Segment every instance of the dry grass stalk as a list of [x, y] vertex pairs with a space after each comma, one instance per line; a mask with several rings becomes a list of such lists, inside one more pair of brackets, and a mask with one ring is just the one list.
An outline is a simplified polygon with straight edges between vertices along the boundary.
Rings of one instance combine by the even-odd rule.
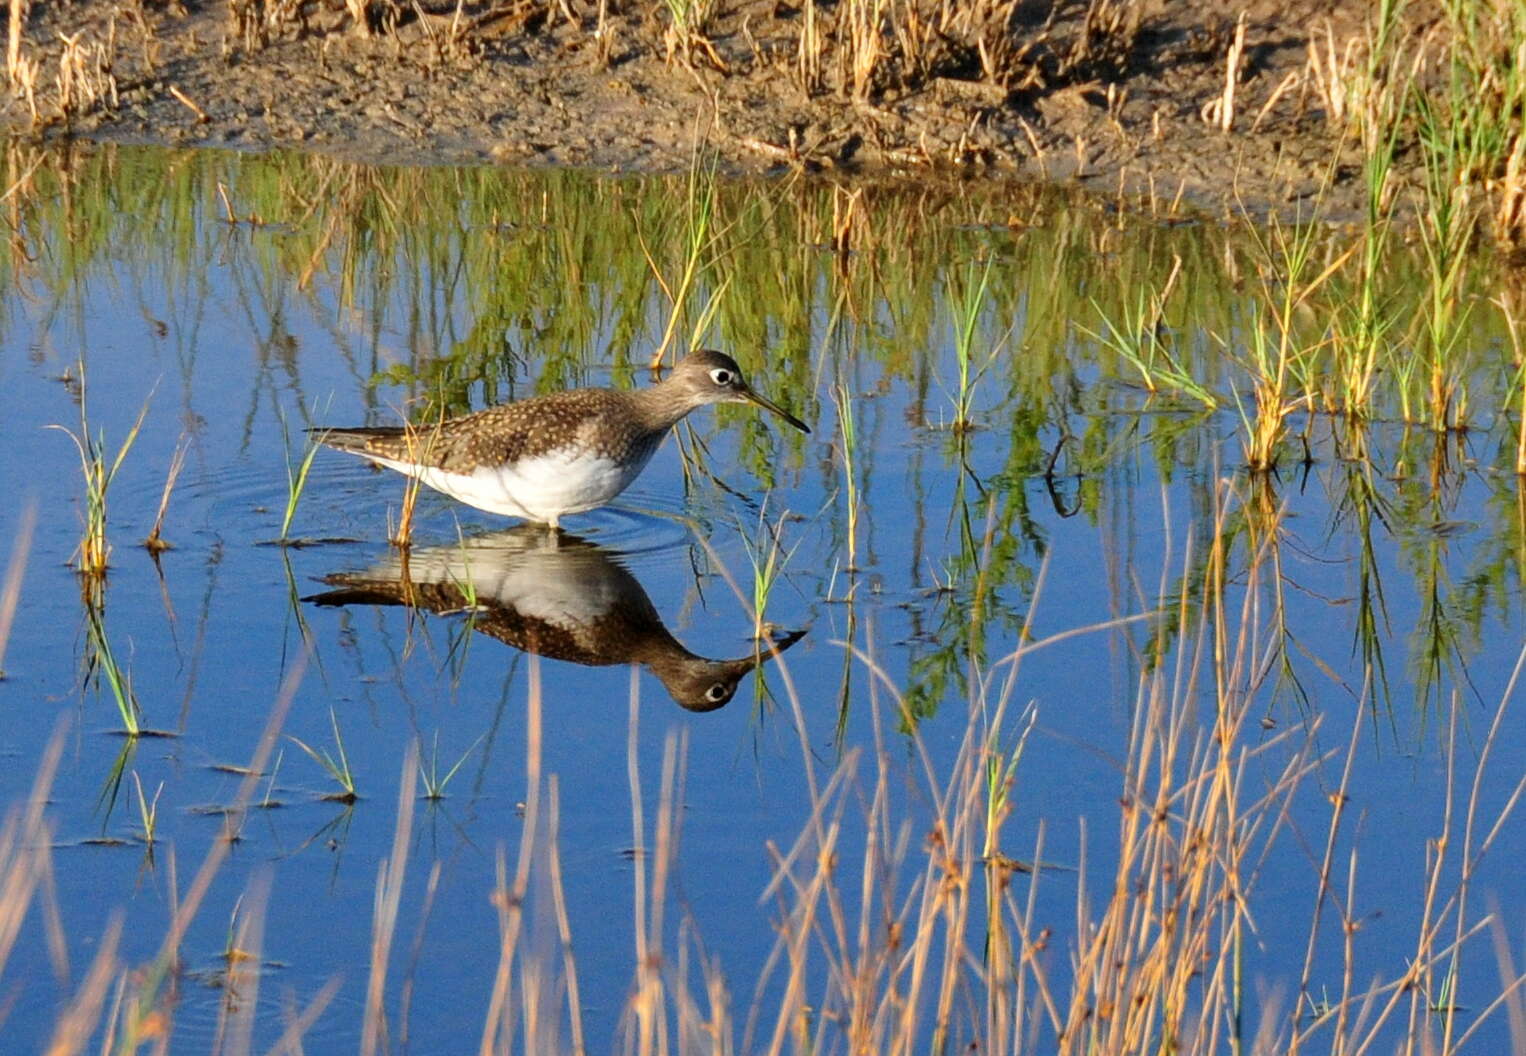
[[223, 53], [225, 59], [232, 53], [231, 41], [237, 39], [246, 52], [254, 52], [269, 45], [269, 23], [266, 17], [264, 0], [229, 0], [228, 7], [229, 34], [224, 38]]
[[[573, 1054], [582, 1056], [585, 1051], [580, 1022], [581, 1008], [557, 846], [559, 800], [556, 781], [542, 775], [542, 683], [538, 657], [529, 655], [526, 712], [526, 785], [520, 843], [512, 881], [501, 849], [497, 860], [497, 883], [491, 898], [499, 920], [499, 958], [478, 1052], [484, 1056], [565, 1051], [560, 1039], [561, 1023], [569, 1020]], [[521, 1043], [516, 1051], [516, 1034]]]
[[173, 546], [162, 537], [162, 530], [172, 492], [183, 468], [188, 451], [188, 442], [183, 436], [174, 449], [151, 530], [142, 545], [151, 552], [157, 554]]
[[85, 43], [83, 29], [72, 35], [58, 33], [62, 47], [55, 82], [59, 115], [66, 121], [87, 113], [99, 105], [115, 110], [119, 104], [118, 86], [113, 70], [115, 47], [115, 17], [108, 25], [108, 36], [105, 42]]
[[[402, 503], [396, 528], [389, 531], [389, 543], [400, 549], [408, 549], [412, 543], [413, 518], [422, 483], [418, 477], [406, 476]], [[417, 426], [405, 419], [404, 432], [409, 460], [416, 463], [427, 464], [430, 459], [439, 434], [432, 431], [424, 435]], [[445, 413], [442, 406], [439, 421], [443, 422]]]
[[1221, 132], [1226, 133], [1232, 131], [1236, 109], [1236, 99], [1238, 84], [1242, 74], [1247, 23], [1247, 15], [1243, 10], [1237, 18], [1235, 32], [1227, 52], [1226, 63], [1225, 84], [1221, 95], [1205, 104], [1200, 112], [1202, 119], [1208, 124], [1217, 126]]
[[345, 0], [344, 6], [352, 21], [352, 32], [363, 37], [394, 32], [401, 14], [397, 0]]
[[199, 123], [206, 123], [209, 119], [207, 113], [193, 100], [177, 86], [171, 84], [169, 91], [172, 97], [193, 113]]
[[808, 97], [823, 90], [822, 66], [825, 42], [820, 23], [822, 16], [815, 0], [805, 0], [802, 17], [802, 29], [797, 47], [796, 68], [802, 90]]
[[118, 981], [121, 965], [117, 957], [123, 921], [119, 911], [114, 914], [99, 942], [97, 953], [78, 992], [55, 1024], [53, 1034], [46, 1050], [47, 1056], [73, 1056], [84, 1051], [98, 1027], [106, 996], [113, 982]]
[[[882, 38], [886, 13], [885, 0], [849, 0], [841, 6], [838, 16], [839, 68], [838, 81], [853, 99], [867, 99], [874, 88], [880, 67], [889, 57]], [[919, 24], [919, 17], [914, 3], [909, 3], [901, 12], [914, 40], [917, 36], [915, 29]], [[904, 56], [912, 66], [918, 65], [918, 51], [914, 50]]]
[[664, 0], [669, 17], [663, 36], [666, 62], [671, 65], [676, 58], [684, 67], [692, 67], [695, 57], [701, 57], [713, 68], [722, 73], [729, 73], [729, 68], [716, 50], [713, 42], [708, 35], [711, 23], [716, 13], [717, 0]]
[[384, 1003], [388, 965], [400, 907], [410, 842], [418, 762], [417, 741], [410, 743], [403, 760], [393, 844], [390, 856], [379, 864], [374, 898], [371, 956], [362, 1033], [362, 1056], [374, 1056], [375, 1052], [388, 1050]]
[[27, 0], [10, 0], [9, 5], [7, 53], [7, 66], [8, 76], [13, 92], [19, 92], [22, 86], [19, 76], [19, 69], [22, 61], [21, 46], [25, 22], [29, 6]]
[[647, 842], [640, 772], [638, 735], [640, 711], [639, 670], [632, 665], [630, 676], [628, 735], [628, 778], [630, 787], [634, 862], [633, 903], [635, 946], [635, 982], [622, 1019], [628, 1049], [643, 1056], [670, 1051], [667, 1009], [675, 996], [665, 984], [664, 923], [670, 873], [676, 858], [687, 738], [683, 733], [671, 734], [665, 739], [654, 840]]
[[[1497, 202], [1494, 218], [1495, 233], [1504, 241], [1518, 245], [1526, 241], [1526, 128], [1522, 128], [1517, 135], [1502, 173], [1497, 182], [1496, 192]], [[1526, 57], [1523, 57], [1523, 68], [1526, 68]]]
[[40, 123], [41, 117], [37, 102], [37, 93], [39, 70], [36, 61], [24, 55], [18, 57], [12, 68], [12, 84], [14, 93], [26, 99], [31, 126], [35, 128]]
[[49, 794], [65, 742], [64, 731], [61, 725], [44, 751], [30, 794], [23, 808], [12, 808], [0, 829], [0, 967], [7, 962], [35, 897], [43, 885], [51, 881], [52, 871], [51, 849], [53, 845], [51, 828], [44, 816]]
[[35, 499], [28, 502], [23, 509], [13, 538], [11, 554], [3, 585], [0, 589], [0, 679], [4, 679], [4, 658], [9, 637], [19, 603], [23, 578], [37, 519], [37, 506]]
[[1338, 130], [1344, 130], [1368, 111], [1367, 98], [1373, 87], [1366, 75], [1368, 67], [1368, 39], [1362, 36], [1349, 37], [1341, 48], [1337, 46], [1333, 25], [1327, 17], [1323, 25], [1323, 45], [1319, 26], [1311, 33], [1304, 74], [1306, 85], [1311, 86], [1324, 112], [1327, 124]]

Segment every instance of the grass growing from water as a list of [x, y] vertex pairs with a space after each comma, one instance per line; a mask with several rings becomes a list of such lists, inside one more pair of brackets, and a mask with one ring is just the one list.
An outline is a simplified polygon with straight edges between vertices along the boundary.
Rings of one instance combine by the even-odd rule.
[[847, 571], [851, 573], [858, 570], [857, 542], [860, 501], [855, 464], [858, 453], [858, 438], [853, 405], [853, 397], [846, 382], [834, 383], [831, 396], [837, 411], [841, 459], [841, 477], [846, 507], [846, 523]]
[[973, 415], [976, 386], [981, 376], [998, 354], [1005, 338], [989, 350], [983, 361], [979, 361], [977, 346], [980, 342], [980, 322], [987, 305], [993, 266], [993, 259], [989, 255], [981, 262], [970, 262], [955, 293], [950, 299], [955, 327], [953, 350], [957, 372], [956, 386], [952, 396], [954, 414], [952, 428], [957, 433], [965, 433], [976, 427]]
[[[661, 367], [675, 343], [682, 323], [689, 316], [691, 303], [698, 284], [715, 267], [722, 232], [716, 231], [718, 211], [718, 158], [697, 148], [688, 171], [682, 232], [678, 247], [683, 257], [678, 279], [669, 282], [644, 233], [638, 226], [637, 237], [651, 273], [669, 302], [667, 321], [660, 341], [651, 356], [649, 366], [654, 370]], [[692, 349], [707, 328], [719, 306], [726, 284], [724, 279], [689, 326]], [[669, 232], [660, 232], [662, 243], [675, 241]], [[672, 214], [664, 213], [664, 221]]]
[[775, 523], [768, 521], [766, 505], [759, 510], [755, 534], [750, 539], [744, 532], [741, 537], [751, 573], [751, 603], [754, 619], [753, 638], [761, 643], [770, 637], [769, 624], [765, 617], [769, 599], [780, 578], [800, 544], [799, 540], [786, 550], [783, 543], [784, 528], [789, 519], [788, 511], [781, 514]]
[[329, 710], [335, 749], [333, 756], [326, 748], [315, 749], [294, 736], [288, 735], [289, 739], [311, 758], [322, 767], [325, 772], [339, 787], [340, 791], [323, 797], [351, 805], [358, 800], [357, 786], [348, 760], [336, 714], [331, 706]]
[[281, 544], [291, 542], [290, 530], [314, 460], [320, 445], [314, 434], [304, 433], [302, 453], [294, 463], [291, 453], [290, 433], [283, 413], [281, 420], [287, 484], [286, 497], [278, 539]]
[[1243, 362], [1254, 398], [1249, 410], [1236, 391], [1235, 401], [1242, 428], [1242, 445], [1247, 466], [1255, 473], [1269, 472], [1276, 467], [1288, 415], [1311, 404], [1314, 396], [1309, 380], [1324, 340], [1313, 342], [1301, 337], [1299, 322], [1311, 297], [1342, 267], [1355, 249], [1345, 250], [1315, 275], [1317, 234], [1312, 223], [1291, 228], [1273, 219], [1264, 234], [1251, 229], [1264, 255], [1263, 295], [1252, 304]]
[[427, 768], [422, 757], [418, 761], [418, 773], [424, 787], [423, 798], [430, 801], [438, 801], [445, 798], [447, 787], [471, 754], [481, 743], [487, 734], [479, 736], [458, 758], [442, 776], [439, 770], [438, 743], [439, 738], [437, 731], [433, 740]]
[[67, 434], [76, 446], [85, 486], [85, 509], [83, 517], [83, 533], [74, 555], [75, 569], [86, 578], [103, 577], [107, 571], [111, 549], [107, 536], [107, 503], [109, 489], [138, 436], [150, 405], [145, 401], [136, 419], [114, 454], [109, 451], [103, 431], [92, 431], [87, 408], [86, 366], [81, 360], [78, 364], [80, 423], [78, 434], [62, 425], [49, 426]]
[[163, 538], [162, 531], [171, 496], [179, 476], [183, 469], [188, 449], [188, 443], [184, 439], [176, 445], [166, 473], [166, 477], [152, 526], [142, 545], [152, 554], [157, 554], [173, 546]]

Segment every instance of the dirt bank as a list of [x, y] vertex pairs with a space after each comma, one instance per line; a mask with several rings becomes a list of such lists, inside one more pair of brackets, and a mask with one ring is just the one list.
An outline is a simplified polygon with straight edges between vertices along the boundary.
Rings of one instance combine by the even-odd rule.
[[1315, 196], [1333, 166], [1338, 179], [1326, 203], [1341, 214], [1358, 202], [1356, 155], [1343, 161], [1309, 43], [1339, 48], [1361, 34], [1368, 5], [1360, 0], [1291, 0], [1231, 7], [1214, 0], [1186, 2], [961, 0], [964, 6], [855, 0], [675, 0], [614, 3], [597, 0], [431, 0], [348, 0], [348, 6], [290, 0], [80, 0], [36, 5], [22, 19], [6, 116], [14, 127], [115, 139], [255, 148], [299, 145], [373, 161], [496, 162], [648, 169], [685, 166], [698, 133], [738, 168], [880, 172], [890, 169], [1081, 181], [1107, 194], [1120, 190], [1218, 207], [1284, 208]]

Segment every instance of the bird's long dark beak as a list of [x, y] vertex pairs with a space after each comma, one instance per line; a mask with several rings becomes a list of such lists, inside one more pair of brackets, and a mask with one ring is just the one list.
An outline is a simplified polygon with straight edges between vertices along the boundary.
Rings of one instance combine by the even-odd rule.
[[812, 431], [805, 423], [750, 387], [737, 390], [739, 394], [745, 401], [750, 402], [779, 416], [791, 425], [807, 435]]

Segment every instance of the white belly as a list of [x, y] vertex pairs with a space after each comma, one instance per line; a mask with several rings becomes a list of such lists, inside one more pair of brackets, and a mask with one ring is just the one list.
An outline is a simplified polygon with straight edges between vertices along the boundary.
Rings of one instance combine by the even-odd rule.
[[625, 465], [606, 457], [585, 452], [561, 451], [520, 461], [507, 467], [480, 467], [470, 473], [456, 473], [379, 458], [372, 460], [417, 478], [430, 487], [477, 508], [491, 512], [555, 525], [560, 517], [605, 505], [620, 493], [642, 472], [651, 452]]

